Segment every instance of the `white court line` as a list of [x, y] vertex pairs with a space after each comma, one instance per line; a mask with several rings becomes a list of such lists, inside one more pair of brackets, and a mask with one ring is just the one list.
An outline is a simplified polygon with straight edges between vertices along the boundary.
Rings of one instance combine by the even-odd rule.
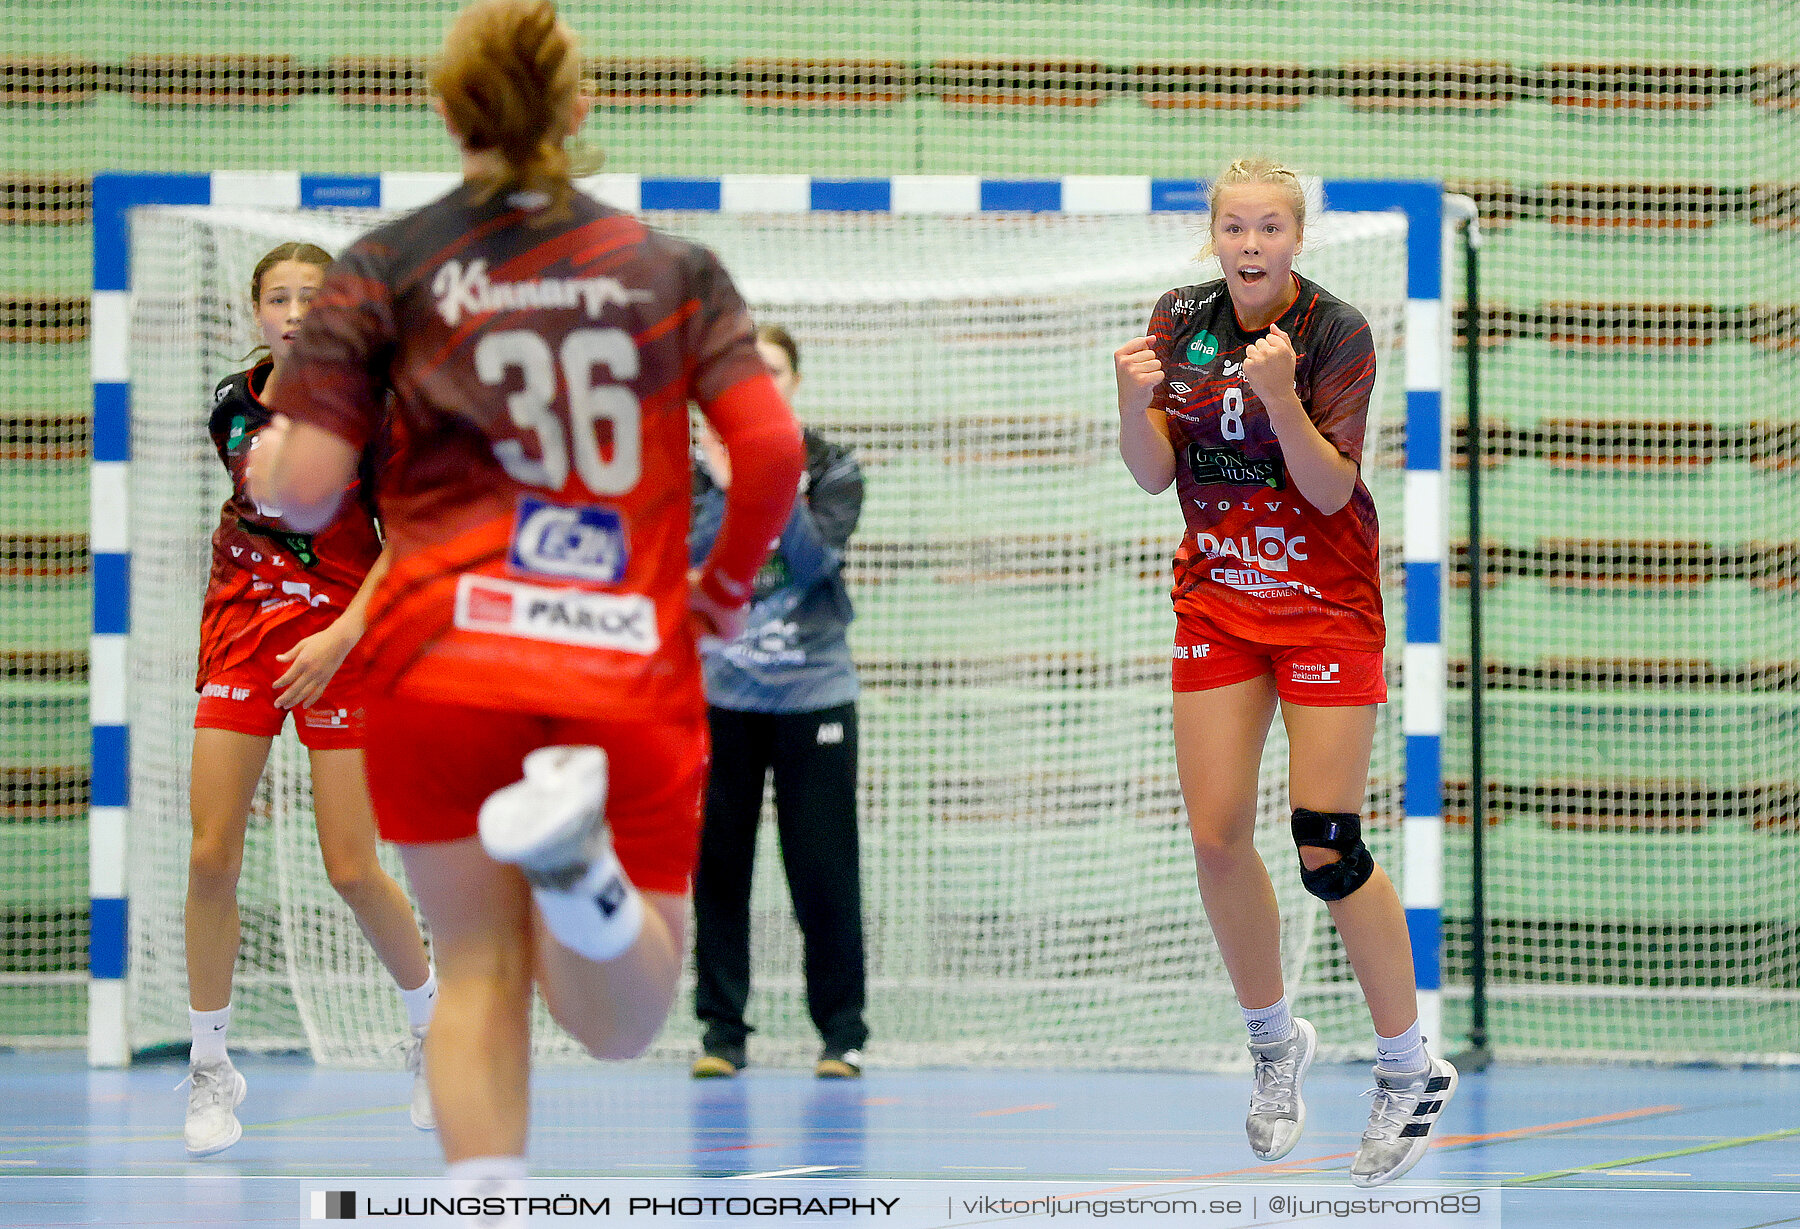
[[735, 1175], [736, 1178], [745, 1179], [770, 1178], [793, 1176], [827, 1171], [843, 1167], [834, 1165], [815, 1165], [755, 1173]]

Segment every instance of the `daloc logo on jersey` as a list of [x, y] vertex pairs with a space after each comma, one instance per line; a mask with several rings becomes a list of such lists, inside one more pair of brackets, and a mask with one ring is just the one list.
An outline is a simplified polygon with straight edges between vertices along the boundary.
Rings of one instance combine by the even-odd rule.
[[567, 507], [524, 496], [520, 498], [509, 558], [510, 565], [519, 571], [614, 584], [623, 577], [628, 559], [625, 530], [620, 515], [609, 508], [591, 506]]
[[1204, 365], [1217, 355], [1219, 348], [1219, 340], [1208, 331], [1202, 330], [1190, 341], [1186, 353], [1186, 363], [1196, 366]]
[[1197, 444], [1189, 444], [1187, 451], [1187, 461], [1194, 480], [1202, 485], [1223, 484], [1242, 486], [1264, 486], [1276, 489], [1285, 489], [1284, 466], [1279, 458], [1253, 459], [1232, 448], [1205, 448]]

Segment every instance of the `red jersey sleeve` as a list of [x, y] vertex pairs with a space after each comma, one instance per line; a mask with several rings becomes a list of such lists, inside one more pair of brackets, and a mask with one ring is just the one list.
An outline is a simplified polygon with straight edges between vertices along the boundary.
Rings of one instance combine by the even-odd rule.
[[392, 295], [373, 244], [363, 241], [352, 246], [331, 267], [306, 316], [274, 394], [272, 409], [340, 436], [361, 453], [373, 440], [384, 417], [385, 379], [397, 336]]
[[1376, 362], [1370, 327], [1359, 313], [1349, 312], [1335, 322], [1318, 343], [1312, 378], [1311, 418], [1322, 435], [1355, 464], [1361, 466], [1369, 405], [1375, 377]]
[[686, 277], [689, 291], [696, 308], [684, 321], [683, 351], [692, 361], [691, 383], [693, 399], [704, 405], [745, 379], [767, 374], [755, 347], [754, 327], [746, 304], [714, 254], [703, 247], [691, 247]]
[[702, 408], [723, 442], [731, 461], [732, 475], [722, 527], [701, 572], [700, 585], [712, 598], [732, 607], [750, 600], [754, 578], [788, 520], [797, 493], [805, 455], [798, 424], [766, 371], [730, 387], [716, 398], [704, 402]]

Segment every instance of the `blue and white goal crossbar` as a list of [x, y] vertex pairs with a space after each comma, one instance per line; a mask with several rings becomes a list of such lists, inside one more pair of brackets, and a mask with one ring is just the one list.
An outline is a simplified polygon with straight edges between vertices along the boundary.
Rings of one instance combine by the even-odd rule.
[[[291, 172], [216, 172], [209, 174], [99, 174], [93, 184], [94, 251], [91, 329], [94, 416], [91, 500], [93, 619], [90, 653], [91, 748], [89, 1061], [98, 1067], [128, 1064], [125, 988], [128, 942], [126, 830], [130, 775], [126, 689], [129, 619], [128, 465], [130, 434], [129, 312], [129, 210], [152, 205], [231, 205], [273, 208], [361, 207], [414, 208], [433, 200], [458, 182], [455, 173], [313, 175]], [[1442, 774], [1446, 665], [1443, 637], [1447, 556], [1443, 385], [1451, 340], [1443, 285], [1448, 263], [1442, 186], [1435, 181], [1325, 181], [1325, 197], [1335, 211], [1404, 213], [1409, 220], [1404, 531], [1406, 630], [1403, 729], [1406, 743], [1403, 900], [1412, 941], [1423, 1032], [1441, 1034]], [[972, 176], [836, 178], [795, 175], [727, 175], [712, 179], [607, 174], [581, 181], [584, 189], [618, 207], [636, 211], [980, 213], [987, 212], [1143, 213], [1205, 211], [1205, 181], [1125, 175], [993, 180]]]

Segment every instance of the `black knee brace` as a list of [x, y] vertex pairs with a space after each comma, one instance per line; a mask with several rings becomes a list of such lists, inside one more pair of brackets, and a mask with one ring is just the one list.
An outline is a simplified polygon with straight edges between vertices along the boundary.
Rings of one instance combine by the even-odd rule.
[[1323, 813], [1296, 807], [1292, 812], [1291, 829], [1296, 846], [1332, 849], [1340, 854], [1340, 860], [1309, 870], [1302, 861], [1301, 880], [1307, 891], [1325, 901], [1342, 900], [1358, 890], [1374, 873], [1375, 861], [1360, 837], [1360, 816], [1350, 813]]

